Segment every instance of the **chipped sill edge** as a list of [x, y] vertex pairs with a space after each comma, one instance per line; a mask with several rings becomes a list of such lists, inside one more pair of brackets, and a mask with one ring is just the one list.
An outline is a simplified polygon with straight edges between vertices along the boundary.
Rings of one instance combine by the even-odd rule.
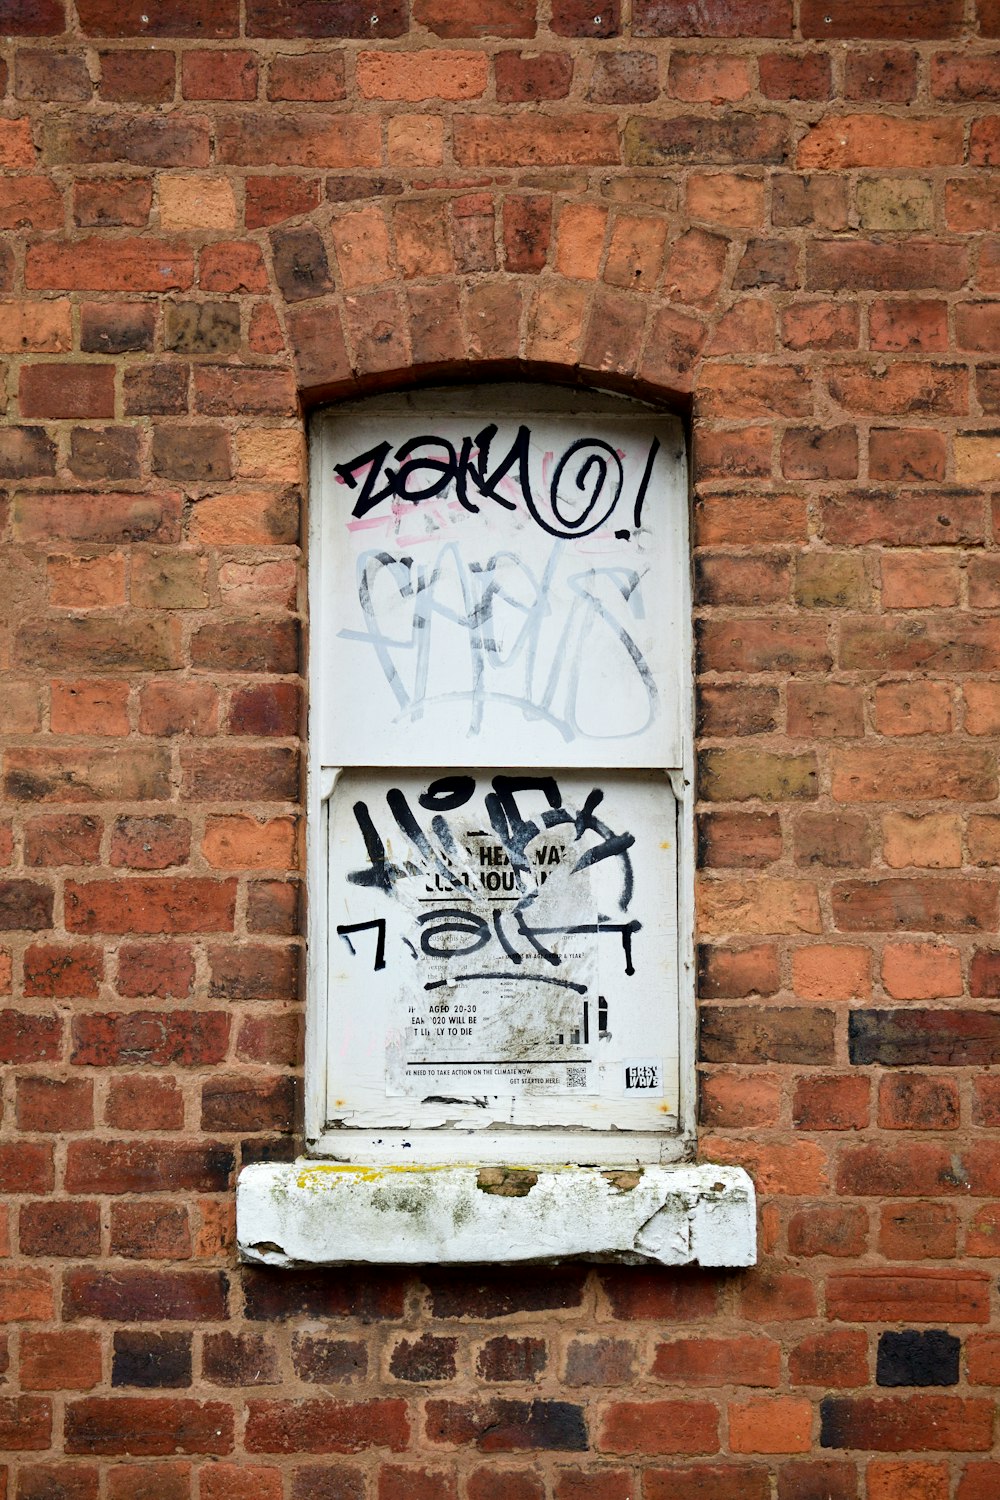
[[672, 1266], [744, 1267], [756, 1264], [756, 1203], [753, 1183], [743, 1168], [705, 1163], [650, 1166], [628, 1171], [579, 1166], [485, 1169], [474, 1166], [353, 1166], [311, 1158], [288, 1164], [253, 1164], [242, 1169], [237, 1188], [237, 1241], [244, 1262], [284, 1268], [313, 1265], [540, 1264], [574, 1260]]

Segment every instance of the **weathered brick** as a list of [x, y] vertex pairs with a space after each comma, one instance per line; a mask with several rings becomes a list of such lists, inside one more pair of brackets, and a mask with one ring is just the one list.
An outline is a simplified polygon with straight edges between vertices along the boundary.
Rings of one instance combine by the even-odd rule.
[[845, 931], [895, 931], [960, 932], [992, 929], [996, 918], [997, 888], [993, 881], [980, 880], [896, 878], [872, 881], [837, 882], [833, 892], [834, 920], [839, 929]]
[[717, 1006], [703, 1006], [701, 1016], [701, 1056], [704, 1061], [746, 1064], [771, 1062], [800, 1063], [811, 1065], [830, 1064], [833, 1060], [833, 1011], [816, 1008], [805, 1009], [786, 1007], [748, 1012]]
[[223, 1454], [230, 1452], [233, 1446], [233, 1415], [231, 1407], [222, 1402], [200, 1402], [184, 1398], [153, 1398], [118, 1396], [85, 1397], [68, 1404], [66, 1412], [66, 1452], [74, 1454], [155, 1456], [174, 1453]]
[[153, 1260], [174, 1260], [188, 1258], [192, 1252], [188, 1211], [172, 1204], [153, 1201], [145, 1202], [125, 1202], [115, 1202], [111, 1209], [110, 1242], [111, 1253], [128, 1259]]
[[151, 1333], [126, 1330], [114, 1334], [111, 1383], [113, 1387], [138, 1388], [184, 1388], [192, 1385], [192, 1336], [188, 1333]]
[[832, 1076], [803, 1079], [796, 1086], [793, 1101], [793, 1120], [799, 1128], [811, 1130], [842, 1130], [863, 1128], [868, 1122], [868, 1091], [867, 1080]]
[[818, 1386], [826, 1389], [868, 1385], [869, 1379], [867, 1352], [867, 1336], [861, 1329], [825, 1331], [804, 1337], [791, 1351], [789, 1357], [789, 1374], [794, 1385]]
[[147, 541], [175, 542], [179, 538], [180, 494], [163, 490], [145, 494], [72, 492], [62, 493], [37, 492], [17, 494], [13, 508], [14, 537], [23, 542], [41, 542], [56, 535], [65, 541], [100, 543]]
[[24, 1204], [20, 1212], [19, 1239], [22, 1253], [29, 1256], [82, 1258], [98, 1256], [101, 1248], [100, 1206], [96, 1203], [76, 1201], [42, 1201]]
[[142, 880], [97, 880], [83, 884], [69, 883], [66, 890], [67, 926], [71, 931], [84, 932], [140, 933], [209, 932], [231, 930], [234, 918], [235, 882], [194, 878]]
[[974, 1398], [917, 1396], [896, 1398], [832, 1397], [821, 1402], [821, 1446], [829, 1448], [857, 1448], [889, 1452], [909, 1449], [915, 1451], [985, 1451], [991, 1444], [990, 1403]]
[[902, 243], [855, 240], [842, 241], [815, 239], [806, 248], [806, 285], [810, 290], [875, 291], [903, 291], [932, 288], [940, 292], [957, 290], [965, 283], [968, 268], [967, 251], [961, 246], [914, 238]]
[[404, 1401], [389, 1399], [374, 1399], [355, 1403], [326, 1400], [291, 1401], [287, 1400], [251, 1400], [248, 1404], [248, 1418], [245, 1442], [248, 1452], [289, 1453], [353, 1453], [375, 1445], [399, 1452], [405, 1447], [409, 1437], [409, 1424]]
[[784, 37], [792, 35], [792, 7], [788, 0], [752, 0], [751, 4], [739, 3], [733, 0], [648, 0], [636, 0], [634, 12], [634, 28], [637, 35], [711, 37]]
[[226, 1056], [232, 1019], [226, 1012], [173, 1010], [164, 1012], [149, 1011], [90, 1013], [74, 1018], [72, 1062], [80, 1066], [113, 1066], [130, 1063], [151, 1066], [204, 1066], [219, 1063]]
[[177, 1190], [207, 1192], [224, 1190], [230, 1182], [233, 1169], [233, 1153], [227, 1148], [211, 1145], [183, 1146], [158, 1142], [79, 1141], [71, 1143], [66, 1168], [67, 1187], [70, 1191], [124, 1193]]
[[988, 1066], [1000, 1057], [1000, 1025], [991, 1013], [957, 1008], [935, 1009], [906, 1008], [852, 1012], [849, 1021], [849, 1040], [851, 1061], [856, 1064], [879, 1063], [884, 1066]]
[[907, 103], [914, 97], [917, 87], [917, 55], [913, 49], [905, 47], [852, 49], [847, 53], [844, 78], [845, 98], [852, 100], [873, 100], [883, 102]]
[[618, 1401], [607, 1409], [597, 1440], [597, 1447], [605, 1452], [658, 1454], [671, 1453], [695, 1454], [716, 1452], [718, 1448], [718, 1412], [714, 1404], [694, 1399], [669, 1401]]
[[932, 0], [916, 7], [905, 0], [892, 0], [876, 12], [863, 0], [803, 0], [800, 24], [804, 35], [828, 40], [862, 38], [925, 40], [955, 35], [962, 25], [963, 8], [958, 0]]
[[631, 166], [651, 166], [690, 161], [724, 165], [745, 163], [782, 164], [785, 160], [788, 144], [786, 121], [779, 115], [751, 115], [734, 111], [720, 114], [717, 118], [697, 116], [678, 116], [666, 121], [647, 116], [633, 116], [626, 125], [624, 136], [624, 160]]
[[818, 122], [799, 144], [796, 163], [800, 168], [825, 170], [862, 167], [900, 167], [956, 164], [962, 160], [964, 131], [960, 120], [947, 118], [897, 119], [881, 115], [837, 115]]
[[250, 116], [234, 115], [220, 120], [217, 149], [222, 163], [240, 166], [300, 166], [330, 169], [377, 167], [382, 163], [376, 118], [371, 116], [330, 115], [264, 112]]

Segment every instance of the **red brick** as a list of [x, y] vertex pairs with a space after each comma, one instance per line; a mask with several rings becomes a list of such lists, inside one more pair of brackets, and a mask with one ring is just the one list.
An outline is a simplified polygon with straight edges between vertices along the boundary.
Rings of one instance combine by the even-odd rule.
[[837, 427], [827, 428], [813, 427], [787, 429], [781, 444], [781, 472], [787, 480], [828, 480], [856, 478], [858, 473], [858, 446], [856, 430], [845, 424]]
[[85, 1014], [74, 1018], [72, 1062], [81, 1066], [113, 1066], [130, 1063], [151, 1066], [202, 1066], [218, 1063], [226, 1056], [231, 1022], [226, 1012], [173, 1010], [166, 1012], [147, 1011]]
[[758, 1268], [757, 1275], [743, 1283], [740, 1298], [740, 1305], [742, 1316], [756, 1323], [789, 1322], [815, 1317], [817, 1309], [816, 1290], [814, 1283], [808, 1277], [791, 1272], [775, 1271]]
[[990, 1448], [992, 1440], [992, 1403], [983, 1399], [917, 1395], [891, 1398], [855, 1397], [835, 1397], [823, 1402], [821, 1440], [823, 1447], [859, 1448], [875, 1451], [984, 1451]]
[[887, 993], [895, 999], [922, 1000], [955, 997], [962, 994], [962, 968], [960, 954], [956, 949], [937, 944], [908, 943], [888, 945], [883, 953], [882, 976]]
[[629, 1471], [602, 1467], [585, 1470], [562, 1468], [558, 1471], [553, 1492], [554, 1500], [628, 1500], [634, 1486]]
[[354, 1403], [325, 1400], [298, 1401], [278, 1400], [249, 1402], [245, 1444], [248, 1452], [289, 1453], [354, 1453], [376, 1445], [398, 1452], [405, 1448], [409, 1437], [409, 1423], [404, 1402], [400, 1400], [376, 1399]]
[[856, 738], [864, 734], [863, 705], [859, 689], [844, 684], [830, 683], [791, 682], [788, 688], [787, 726], [789, 735], [802, 739], [822, 739], [840, 737]]
[[864, 1253], [868, 1236], [868, 1219], [864, 1208], [854, 1205], [834, 1206], [818, 1205], [798, 1210], [790, 1218], [788, 1224], [788, 1246], [791, 1254], [800, 1256], [827, 1255], [852, 1259]]
[[830, 40], [860, 38], [927, 40], [955, 35], [961, 28], [964, 8], [959, 0], [927, 0], [917, 7], [902, 0], [892, 0], [876, 11], [864, 0], [802, 0], [801, 26], [803, 35]]
[[700, 1119], [705, 1126], [720, 1128], [745, 1128], [751, 1126], [776, 1124], [779, 1112], [780, 1094], [778, 1081], [772, 1076], [744, 1076], [720, 1072], [715, 1074], [703, 1073], [700, 1079]]
[[64, 999], [69, 998], [96, 998], [103, 976], [103, 955], [100, 949], [91, 945], [33, 944], [24, 953], [24, 992], [26, 996]]
[[155, 1202], [116, 1202], [111, 1207], [110, 1253], [129, 1259], [164, 1260], [185, 1259], [191, 1255], [190, 1225], [187, 1209], [169, 1203]]
[[756, 994], [767, 996], [776, 992], [780, 983], [777, 950], [771, 944], [760, 944], [747, 948], [701, 948], [699, 956], [699, 992], [704, 999], [743, 998]]
[[8, 1268], [0, 1266], [0, 1322], [48, 1322], [53, 1318], [53, 1296], [51, 1275], [46, 1271], [30, 1267]]
[[8, 0], [4, 7], [3, 18], [5, 31], [12, 35], [21, 36], [55, 35], [64, 32], [66, 23], [65, 6], [58, 0], [15, 0]]
[[953, 1080], [936, 1078], [922, 1074], [897, 1074], [880, 1081], [879, 1089], [878, 1124], [883, 1129], [908, 1130], [952, 1130], [958, 1128], [960, 1111], [958, 1088]]
[[707, 670], [730, 672], [783, 672], [827, 670], [832, 663], [827, 644], [826, 625], [800, 621], [794, 628], [783, 618], [742, 618], [738, 621], [706, 620], [698, 634], [702, 666]]
[[807, 267], [806, 284], [811, 290], [880, 291], [905, 291], [929, 288], [941, 292], [958, 290], [967, 281], [967, 251], [961, 246], [914, 238], [902, 243], [859, 240], [814, 240], [807, 247]]
[[40, 1077], [19, 1079], [17, 1090], [17, 1122], [20, 1129], [28, 1131], [59, 1132], [90, 1129], [93, 1124], [93, 1085], [87, 1080]]
[[781, 857], [782, 845], [779, 817], [776, 813], [750, 813], [721, 812], [714, 814], [704, 814], [699, 820], [699, 845], [701, 864], [717, 868], [760, 868]]
[[[547, 52], [534, 55], [505, 50], [497, 53], [494, 62], [497, 99], [503, 103], [529, 102], [534, 100], [563, 98], [568, 94], [573, 74], [573, 59], [556, 52]], [[600, 95], [593, 93], [593, 87], [588, 97], [602, 102]]]
[[725, 1139], [718, 1137], [705, 1137], [705, 1151], [709, 1158], [727, 1164], [742, 1165], [749, 1171], [762, 1192], [775, 1195], [803, 1195], [819, 1192], [824, 1184], [826, 1157], [824, 1149], [816, 1143], [803, 1141], [785, 1145], [763, 1144], [747, 1139]]
[[820, 52], [788, 53], [774, 52], [762, 54], [758, 62], [761, 90], [767, 98], [816, 100], [829, 98], [831, 85], [830, 57]]
[[168, 943], [122, 945], [119, 950], [117, 990], [125, 998], [152, 996], [160, 998], [185, 998], [190, 992], [195, 970], [193, 957], [189, 945]]
[[807, 1336], [789, 1352], [789, 1375], [793, 1385], [817, 1386], [823, 1389], [834, 1388], [838, 1389], [869, 1385], [868, 1337], [861, 1329], [827, 1331]]
[[845, 98], [852, 100], [872, 100], [883, 103], [907, 103], [915, 96], [917, 85], [917, 55], [911, 48], [853, 49], [848, 52], [845, 62]]
[[534, 37], [535, 33], [536, 0], [498, 0], [488, 5], [485, 0], [415, 0], [414, 18], [436, 35], [447, 38], [468, 37], [479, 38], [491, 36], [510, 38]]
[[20, 879], [0, 879], [0, 931], [39, 931], [49, 929], [53, 924], [53, 893], [49, 885], [35, 881]]
[[867, 1079], [855, 1077], [814, 1077], [802, 1078], [796, 1085], [793, 1101], [793, 1119], [798, 1128], [810, 1130], [836, 1130], [863, 1129], [868, 1124], [869, 1104], [869, 1085]]
[[869, 450], [869, 471], [872, 481], [900, 481], [943, 480], [945, 476], [946, 458], [946, 443], [942, 433], [919, 429], [874, 429], [870, 435]]
[[888, 1259], [949, 1259], [956, 1254], [958, 1231], [958, 1216], [954, 1206], [945, 1203], [916, 1202], [912, 1203], [894, 1203], [881, 1208], [878, 1245], [880, 1253]]
[[715, 1387], [729, 1384], [772, 1387], [780, 1384], [781, 1365], [780, 1346], [773, 1339], [743, 1336], [731, 1338], [675, 1338], [656, 1347], [651, 1373], [671, 1384]]
[[799, 145], [797, 159], [798, 167], [827, 170], [860, 167], [923, 167], [962, 162], [964, 128], [960, 120], [935, 118], [901, 120], [882, 115], [838, 115], [819, 121]]
[[469, 167], [500, 166], [586, 165], [614, 164], [618, 161], [617, 139], [611, 121], [600, 115], [576, 114], [571, 125], [561, 118], [557, 121], [539, 115], [527, 120], [514, 116], [500, 120], [490, 117], [469, 115], [455, 120], [455, 151], [458, 164]]
[[114, 1396], [86, 1397], [68, 1404], [66, 1412], [66, 1452], [73, 1454], [156, 1456], [175, 1453], [224, 1454], [233, 1448], [233, 1413], [229, 1406], [220, 1402], [199, 1402], [187, 1399]]
[[736, 37], [786, 37], [791, 35], [792, 21], [792, 7], [788, 0], [751, 0], [750, 4], [736, 0], [682, 0], [635, 0], [633, 27], [637, 35], [665, 36]]
[[[13, 230], [28, 228], [43, 230], [61, 228], [63, 220], [63, 207], [61, 197], [55, 185], [44, 177], [21, 176], [7, 179], [0, 186], [0, 227]], [[44, 319], [50, 309], [26, 306], [19, 313], [24, 319], [34, 321]]]
[[119, 179], [88, 179], [74, 183], [73, 194], [74, 223], [81, 228], [99, 228], [117, 226], [140, 228], [147, 224], [152, 204], [152, 185], [150, 180], [138, 177]]
[[21, 1207], [19, 1233], [20, 1247], [22, 1254], [39, 1257], [70, 1257], [74, 1259], [98, 1256], [101, 1248], [100, 1206], [95, 1202], [65, 1201], [26, 1203]]
[[785, 495], [759, 497], [741, 493], [737, 495], [718, 495], [701, 497], [695, 515], [697, 542], [698, 546], [775, 542], [805, 541], [806, 531], [806, 513], [803, 501], [799, 496]]
[[175, 87], [175, 58], [170, 52], [144, 48], [109, 51], [100, 53], [101, 73], [99, 91], [102, 99], [118, 103], [162, 104], [172, 100]]
[[127, 1076], [111, 1080], [105, 1110], [105, 1122], [114, 1129], [129, 1131], [172, 1130], [181, 1129], [184, 1119], [184, 1104], [183, 1097], [174, 1079]]
[[189, 286], [193, 278], [193, 254], [186, 247], [159, 240], [109, 240], [93, 238], [73, 241], [71, 246], [49, 241], [28, 248], [24, 274], [27, 287], [42, 290], [116, 291], [170, 291]]
[[663, 1470], [648, 1468], [644, 1471], [644, 1494], [647, 1500], [770, 1500], [771, 1490], [769, 1474], [765, 1467], [728, 1463], [724, 1465], [699, 1465], [688, 1468], [680, 1468], [673, 1465]]
[[774, 1453], [807, 1452], [811, 1449], [812, 1405], [809, 1401], [788, 1397], [770, 1397], [729, 1404], [729, 1440], [732, 1451], [747, 1453]]
[[883, 746], [876, 752], [860, 748], [838, 749], [833, 752], [832, 794], [837, 801], [850, 802], [938, 799], [961, 801], [991, 800], [996, 794], [996, 784], [991, 763], [976, 747], [944, 752], [909, 746]]
[[988, 1291], [989, 1283], [986, 1272], [953, 1269], [907, 1268], [866, 1269], [833, 1274], [828, 1280], [827, 1299], [828, 1314], [831, 1318], [854, 1322], [907, 1322], [913, 1320], [923, 1323], [976, 1323], [989, 1321]]
[[796, 351], [806, 349], [833, 350], [856, 348], [859, 342], [860, 320], [858, 307], [827, 301], [792, 302], [782, 313], [782, 340], [787, 347]]
[[0, 1062], [17, 1063], [51, 1061], [58, 1058], [61, 1049], [62, 1023], [59, 1017], [25, 1013], [8, 1008], [0, 1011]]
[[185, 50], [181, 57], [181, 86], [184, 99], [247, 100], [257, 97], [257, 65], [253, 54], [249, 51]]
[[110, 365], [60, 364], [24, 365], [20, 372], [19, 395], [21, 415], [27, 417], [58, 418], [85, 418], [113, 417], [115, 413], [114, 370]]
[[189, 1463], [154, 1463], [115, 1465], [108, 1470], [108, 1500], [188, 1500], [191, 1490], [192, 1473]]
[[227, 1314], [228, 1280], [222, 1273], [205, 1270], [168, 1271], [126, 1268], [113, 1271], [80, 1267], [68, 1269], [64, 1279], [63, 1309], [67, 1320], [94, 1318], [112, 1322], [150, 1323], [164, 1321], [205, 1322], [225, 1320]]
[[619, 1453], [685, 1453], [689, 1454], [712, 1453], [718, 1450], [718, 1412], [713, 1403], [691, 1399], [672, 1401], [616, 1402], [607, 1409], [597, 1441], [598, 1450]]
[[155, 1142], [102, 1140], [72, 1142], [69, 1148], [66, 1169], [67, 1189], [72, 1192], [123, 1193], [182, 1190], [207, 1192], [224, 1190], [229, 1182], [233, 1168], [232, 1152], [224, 1147], [210, 1144], [186, 1146]]
[[18, 1500], [75, 1500], [99, 1500], [99, 1475], [96, 1466], [82, 1463], [22, 1464], [18, 1478]]
[[234, 918], [235, 883], [193, 878], [95, 881], [84, 884], [68, 883], [66, 892], [67, 925], [71, 931], [125, 933], [211, 932], [232, 929]]

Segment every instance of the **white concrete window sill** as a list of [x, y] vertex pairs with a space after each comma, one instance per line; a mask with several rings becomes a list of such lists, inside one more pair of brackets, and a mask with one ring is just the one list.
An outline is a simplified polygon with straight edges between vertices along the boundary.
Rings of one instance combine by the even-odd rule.
[[743, 1267], [756, 1262], [756, 1209], [753, 1183], [742, 1168], [709, 1164], [668, 1165], [626, 1170], [593, 1167], [355, 1166], [302, 1158], [293, 1164], [247, 1166], [241, 1173], [237, 1193], [237, 1237], [245, 1261], [274, 1266], [374, 1264], [500, 1264], [589, 1260], [672, 1266]]

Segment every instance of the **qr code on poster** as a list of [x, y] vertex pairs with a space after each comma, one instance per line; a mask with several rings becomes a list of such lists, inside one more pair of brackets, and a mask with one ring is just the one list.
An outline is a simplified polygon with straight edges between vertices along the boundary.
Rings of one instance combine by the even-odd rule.
[[637, 1061], [625, 1064], [625, 1091], [641, 1091], [653, 1093], [662, 1093], [662, 1077], [659, 1063], [652, 1061]]
[[575, 1089], [585, 1088], [587, 1084], [587, 1071], [585, 1067], [568, 1065], [566, 1071], [566, 1088]]

